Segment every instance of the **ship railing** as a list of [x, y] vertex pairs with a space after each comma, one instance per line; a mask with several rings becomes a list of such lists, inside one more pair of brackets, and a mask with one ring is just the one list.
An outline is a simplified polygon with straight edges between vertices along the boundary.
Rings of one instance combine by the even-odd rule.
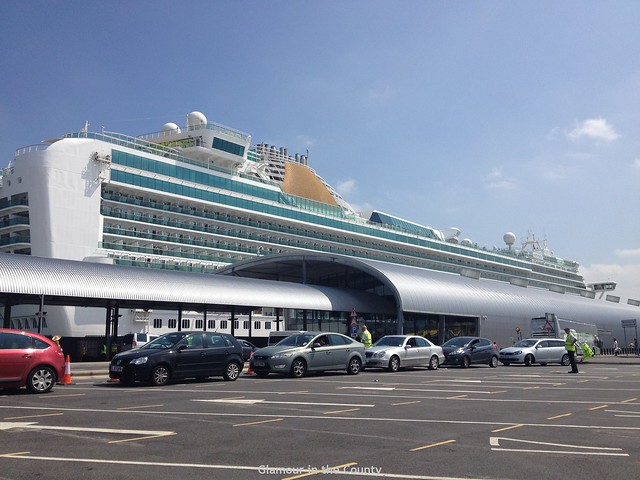
[[212, 164], [207, 161], [197, 160], [189, 158], [174, 148], [157, 143], [148, 141], [140, 137], [132, 137], [121, 133], [105, 131], [100, 133], [80, 131], [64, 135], [63, 138], [87, 138], [104, 141], [113, 144], [142, 151], [192, 165], [198, 166], [202, 168], [248, 179], [271, 185], [278, 185], [278, 183], [242, 173], [237, 171]]
[[[156, 205], [149, 202], [141, 202], [137, 200], [117, 195], [112, 195], [106, 193], [102, 195], [106, 199], [120, 202], [140, 205], [178, 213], [183, 213], [204, 218], [209, 218], [233, 224], [247, 224], [247, 222], [230, 216], [212, 214], [174, 207], [167, 207], [163, 205]], [[456, 245], [447, 244], [413, 234], [412, 237], [416, 237], [416, 241], [415, 245], [429, 247], [455, 254], [462, 254], [490, 260], [488, 252], [478, 250], [466, 249], [464, 253], [460, 251], [460, 247]], [[364, 221], [364, 225], [381, 232], [392, 233], [394, 230], [401, 233], [401, 229], [395, 229], [391, 226], [385, 228], [385, 226], [374, 222]], [[348, 245], [365, 246], [360, 240], [348, 238], [340, 240], [334, 239], [327, 239], [320, 235], [314, 235], [318, 238], [322, 240], [328, 240]], [[290, 230], [284, 227], [276, 228], [272, 226], [268, 230], [292, 234], [299, 236], [314, 237], [310, 232], [301, 233], [298, 229]], [[522, 260], [512, 257], [506, 262], [517, 267], [527, 268], [527, 266]], [[254, 226], [268, 228], [264, 226], [256, 223]], [[393, 250], [397, 253], [402, 253], [401, 250]], [[392, 237], [384, 237], [386, 238], [393, 239]], [[494, 257], [493, 261], [497, 261]]]
[[27, 145], [29, 146], [22, 147], [16, 150], [15, 153], [14, 157], [17, 157], [21, 155], [33, 152], [40, 151], [44, 150], [50, 146], [50, 143], [38, 143], [40, 144]]
[[[218, 132], [246, 141], [250, 138], [250, 134], [213, 122], [211, 122], [204, 125], [196, 125], [188, 127], [179, 127], [181, 132], [203, 130], [201, 129], [212, 130]], [[169, 131], [161, 131], [153, 132], [141, 135], [139, 138], [148, 139], [160, 139], [169, 135], [175, 134], [177, 130], [173, 130]]]

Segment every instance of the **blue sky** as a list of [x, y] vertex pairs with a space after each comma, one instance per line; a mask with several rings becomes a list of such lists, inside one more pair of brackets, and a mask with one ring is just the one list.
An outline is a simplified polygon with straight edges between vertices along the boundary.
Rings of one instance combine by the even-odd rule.
[[587, 281], [617, 280], [617, 296], [640, 299], [640, 2], [634, 1], [326, 1], [66, 1], [0, 1], [0, 61], [2, 76], [0, 103], [0, 164], [7, 165], [17, 148], [80, 129], [87, 120], [92, 131], [104, 129], [135, 135], [156, 131], [169, 120], [183, 126], [187, 112], [201, 111], [211, 120], [252, 134], [253, 141], [287, 147], [290, 153], [309, 151], [310, 165], [361, 210], [378, 209], [436, 228], [459, 227], [462, 235], [484, 247], [503, 246], [502, 234], [511, 230], [521, 241], [530, 231], [558, 256], [578, 261]]

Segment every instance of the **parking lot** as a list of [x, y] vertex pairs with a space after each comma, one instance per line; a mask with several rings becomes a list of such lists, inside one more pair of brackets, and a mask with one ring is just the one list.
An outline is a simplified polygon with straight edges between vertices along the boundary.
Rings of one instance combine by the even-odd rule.
[[640, 469], [640, 364], [595, 363], [580, 365], [580, 375], [568, 375], [565, 366], [440, 368], [434, 371], [420, 368], [393, 373], [368, 369], [355, 377], [341, 373], [312, 375], [299, 379], [276, 376], [261, 378], [245, 374], [234, 383], [217, 379], [173, 383], [164, 387], [128, 386], [107, 382], [106, 375], [74, 377], [73, 385], [56, 386], [51, 393], [43, 395], [0, 391], [0, 477], [9, 479], [44, 478], [110, 479], [115, 478], [272, 479], [321, 478], [329, 474], [352, 478], [483, 479], [634, 478]]

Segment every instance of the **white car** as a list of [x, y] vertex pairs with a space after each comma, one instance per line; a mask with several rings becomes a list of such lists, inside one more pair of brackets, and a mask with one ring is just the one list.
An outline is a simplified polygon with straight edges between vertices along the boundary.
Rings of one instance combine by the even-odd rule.
[[159, 335], [146, 333], [132, 333], [124, 335], [121, 347], [121, 351], [126, 351], [136, 349], [153, 340], [159, 337]]
[[499, 355], [499, 361], [505, 365], [509, 365], [513, 363], [523, 364], [529, 366], [535, 363], [545, 365], [548, 363], [559, 363], [565, 366], [569, 365], [569, 357], [565, 347], [564, 340], [552, 338], [532, 338], [519, 341], [512, 346], [500, 350]]
[[379, 339], [372, 347], [365, 350], [366, 360], [366, 368], [385, 368], [395, 373], [399, 368], [404, 367], [426, 366], [433, 371], [438, 368], [445, 358], [442, 348], [432, 343], [424, 337], [413, 335], [388, 335]]

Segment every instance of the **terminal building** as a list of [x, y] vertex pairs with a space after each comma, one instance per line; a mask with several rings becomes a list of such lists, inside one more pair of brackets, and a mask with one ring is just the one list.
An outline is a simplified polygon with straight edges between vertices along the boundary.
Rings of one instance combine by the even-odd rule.
[[[613, 337], [624, 338], [623, 323], [639, 313], [636, 306], [617, 305], [585, 297], [564, 295], [554, 292], [375, 261], [323, 254], [269, 256], [243, 262], [229, 267], [214, 275], [174, 271], [157, 271], [132, 267], [4, 254], [0, 254], [0, 290], [5, 319], [11, 319], [14, 305], [32, 305], [35, 312], [29, 327], [41, 329], [44, 309], [62, 305], [103, 310], [103, 330], [106, 337], [118, 338], [120, 312], [128, 310], [152, 311], [156, 309], [175, 312], [177, 322], [174, 329], [220, 330], [215, 322], [221, 313], [229, 320], [229, 333], [256, 341], [257, 335], [252, 334], [252, 313], [258, 306], [274, 310], [272, 330], [321, 330], [353, 334], [354, 326], [365, 322], [375, 339], [387, 334], [418, 333], [438, 344], [459, 335], [481, 335], [505, 346], [534, 333], [532, 320], [550, 314], [578, 325], [594, 326], [604, 342], [611, 342]], [[65, 338], [65, 350], [78, 356], [91, 342], [91, 336]], [[185, 311], [198, 311], [202, 318], [200, 323], [183, 323]], [[241, 334], [236, 330], [243, 314], [250, 320]], [[58, 331], [54, 321], [48, 320], [49, 332]], [[4, 328], [16, 326], [4, 320]], [[99, 348], [101, 340], [92, 347]]]

